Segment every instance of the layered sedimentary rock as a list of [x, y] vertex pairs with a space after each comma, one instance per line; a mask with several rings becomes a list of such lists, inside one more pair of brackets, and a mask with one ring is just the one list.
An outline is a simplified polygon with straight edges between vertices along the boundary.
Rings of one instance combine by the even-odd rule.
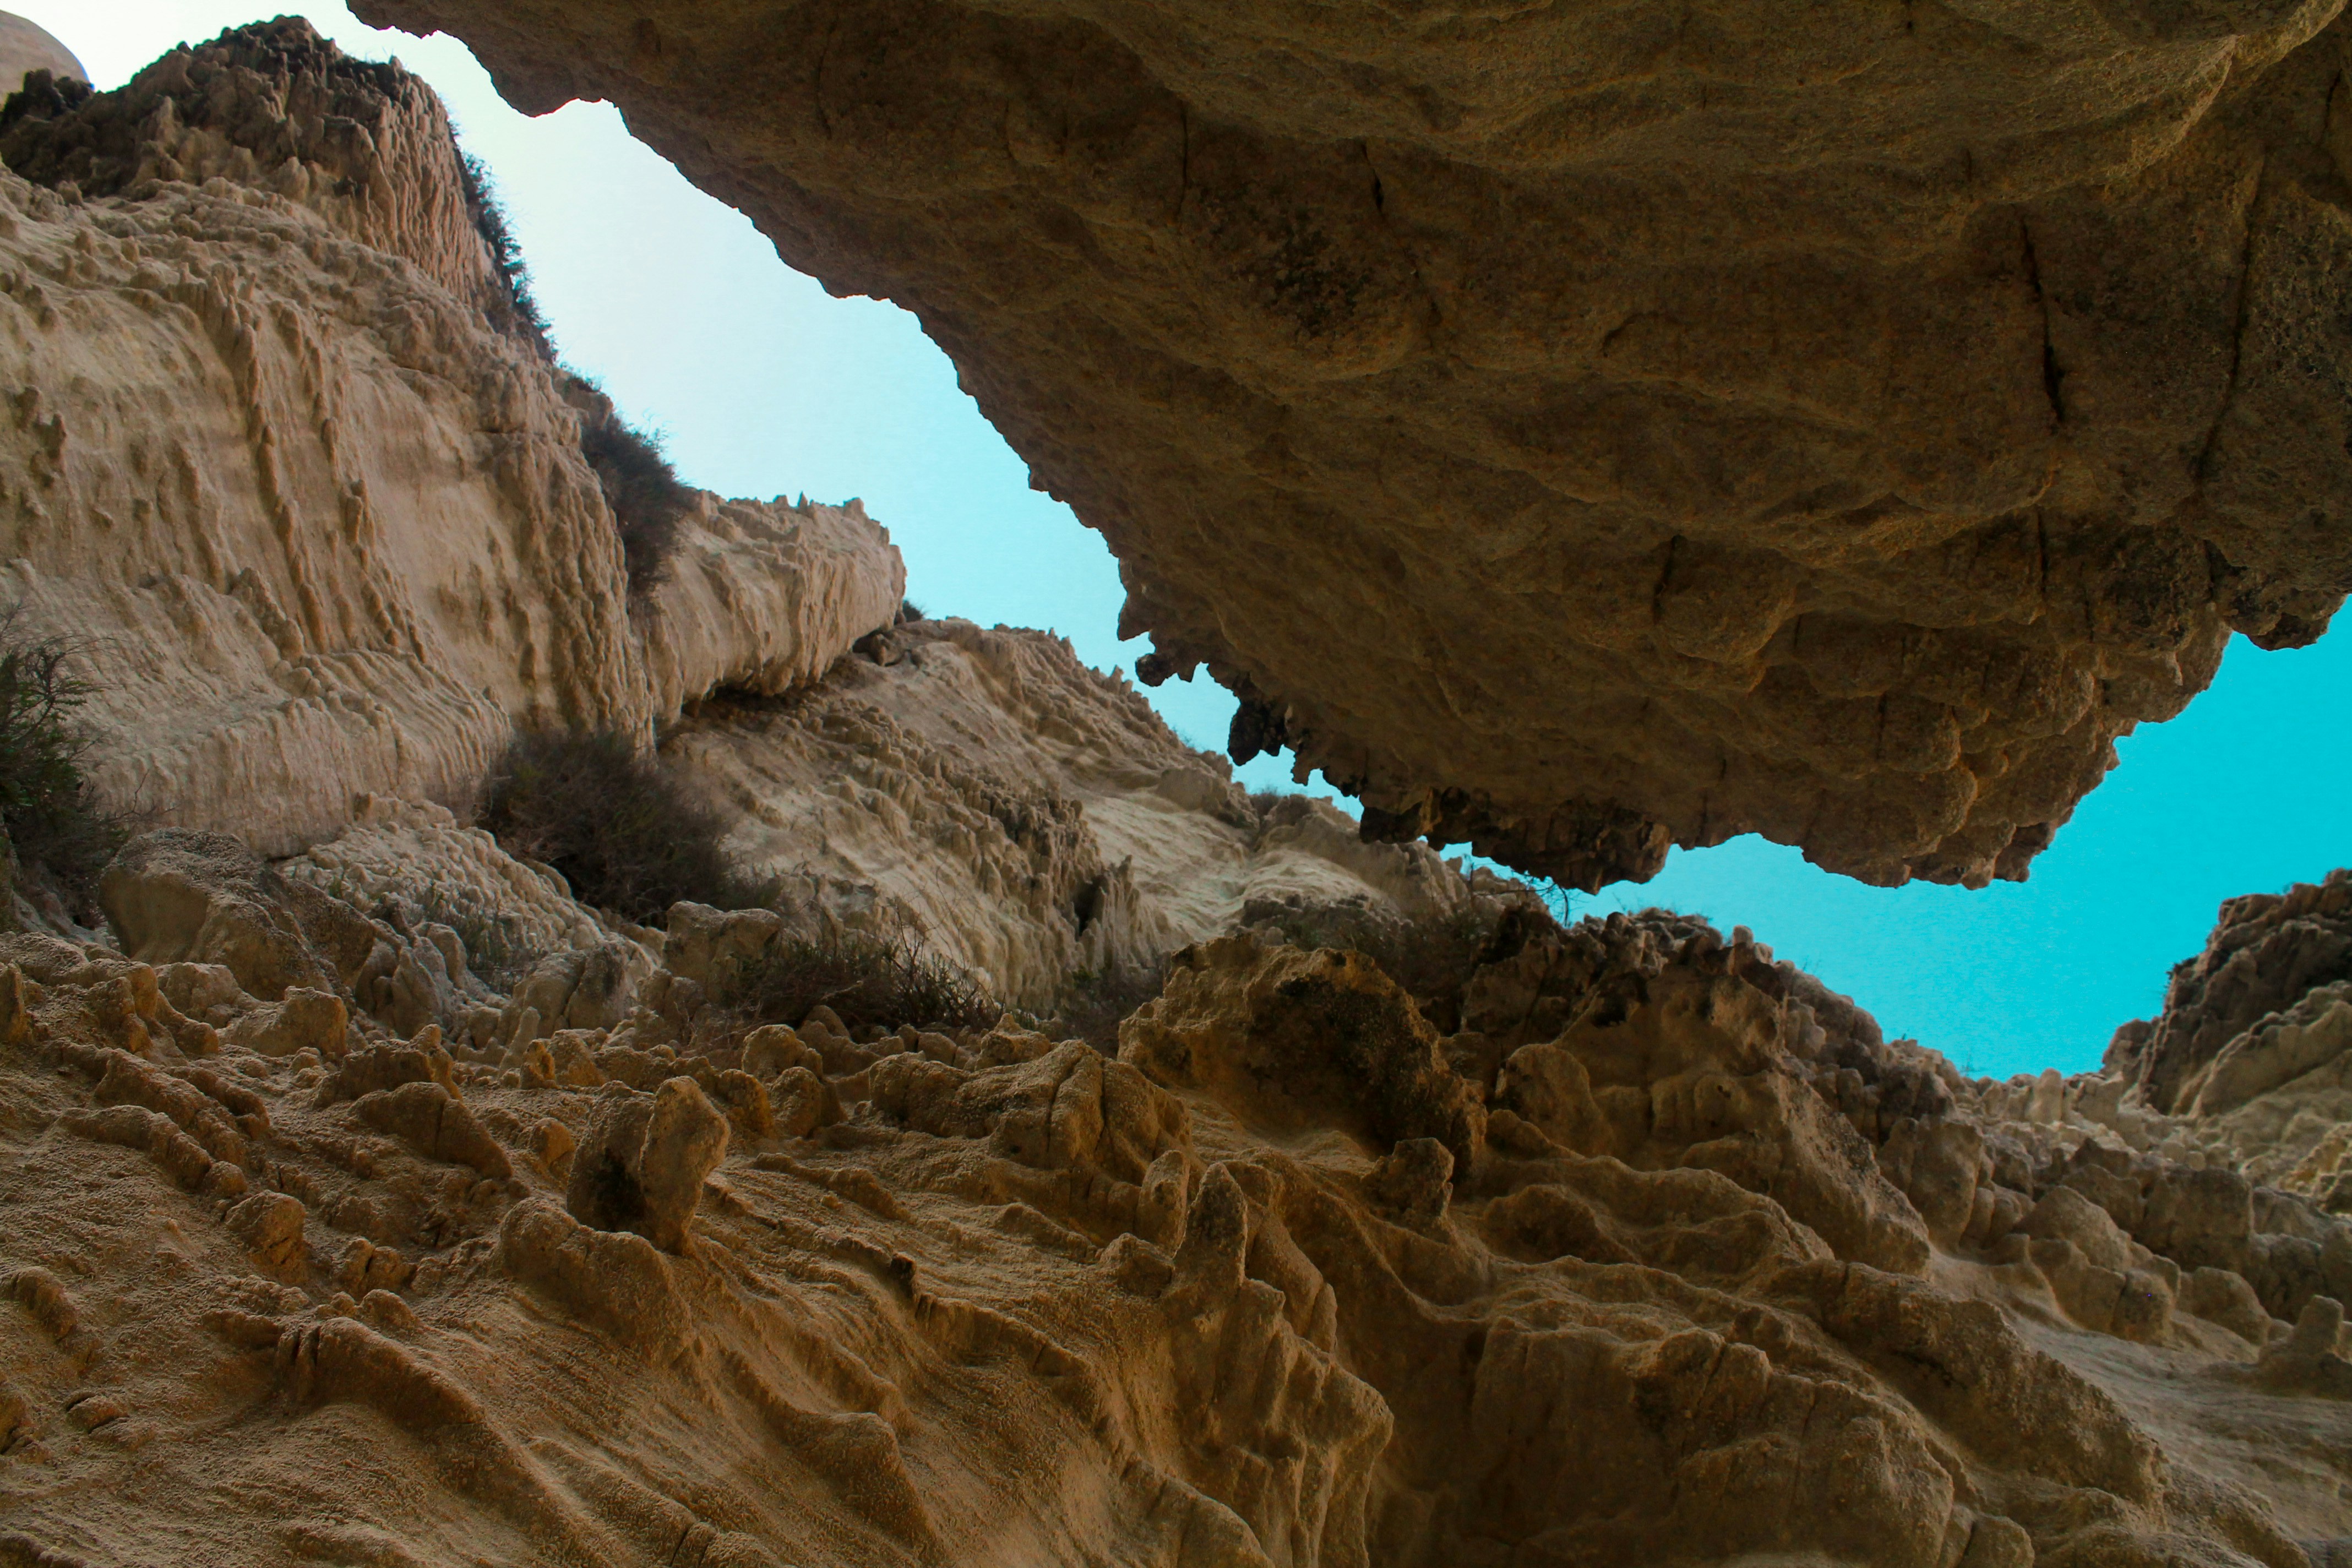
[[2318, 884], [2298, 884], [2283, 894], [2249, 895], [2226, 901], [2203, 952], [2174, 969], [2162, 1014], [2117, 1030], [2097, 1079], [2083, 1080], [2073, 1100], [2116, 1108], [2105, 1116], [2145, 1147], [2169, 1142], [2173, 1152], [2223, 1163], [2341, 1213], [2352, 1213], [2352, 870], [2337, 869]]
[[231, 827], [268, 852], [284, 854], [335, 835], [363, 794], [464, 802], [520, 726], [608, 729], [646, 738], [685, 700], [726, 681], [768, 689], [813, 678], [898, 605], [904, 570], [885, 532], [856, 509], [697, 498], [666, 579], [633, 597], [610, 508], [580, 448], [580, 415], [536, 342], [517, 331], [437, 99], [398, 67], [355, 64], [289, 21], [169, 55], [117, 94], [25, 96], [0, 141], [12, 163], [56, 187], [1, 173], [0, 355], [13, 416], [0, 424], [0, 540], [20, 635], [64, 635], [95, 689], [93, 777], [110, 801], [171, 823]]
[[2189, 9], [1831, 6], [1790, 18], [1739, 6], [1418, 11], [1269, 5], [808, 0], [787, 5], [364, 0], [371, 21], [461, 36], [526, 111], [593, 97], [835, 290], [885, 295], [916, 311], [1034, 473], [1112, 544], [1129, 591], [1123, 629], [1155, 637], [1147, 678], [1204, 665], [1244, 699], [1235, 753], [1284, 745], [1363, 796], [1371, 832], [1455, 841], [1571, 884], [1651, 874], [1666, 849], [1756, 830], [1864, 879], [2020, 878], [2136, 722], [2169, 717], [2210, 679], [2231, 627], [2275, 647], [2316, 637], [2352, 581], [2342, 272], [2352, 237], [2346, 216], [2338, 6], [2240, 1]]
[[[329, 859], [271, 869], [224, 837], [171, 831], [134, 843], [107, 880], [121, 947], [0, 937], [0, 1562], [350, 1563], [1413, 1564], [1417, 1563], [2332, 1564], [2351, 1542], [2352, 1376], [2338, 1304], [2352, 1289], [2352, 1226], [2214, 1162], [2182, 1163], [2082, 1113], [2089, 1079], [2022, 1104], [1908, 1044], [1747, 938], [1657, 910], [1561, 927], [1523, 921], [1470, 964], [1452, 1031], [1363, 956], [1244, 932], [1189, 947], [1109, 1053], [1020, 1026], [848, 1034], [821, 1007], [794, 1028], [730, 1015], [703, 984], [715, 955], [777, 940], [778, 920], [678, 906], [666, 932], [603, 931], [636, 963], [487, 985], [462, 935], [389, 884], [320, 886]], [[383, 805], [361, 827], [551, 931], [565, 926], [560, 894], [449, 825]]]

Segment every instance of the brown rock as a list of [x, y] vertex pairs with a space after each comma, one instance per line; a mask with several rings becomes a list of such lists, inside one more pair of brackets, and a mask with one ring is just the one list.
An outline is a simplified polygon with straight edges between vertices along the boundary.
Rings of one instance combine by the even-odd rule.
[[244, 991], [274, 1002], [290, 987], [335, 988], [336, 976], [310, 943], [287, 905], [293, 896], [289, 886], [239, 841], [226, 835], [168, 827], [143, 836], [129, 844], [107, 868], [100, 882], [100, 900], [128, 955], [152, 964], [216, 963], [227, 967]]
[[362, 1123], [402, 1138], [425, 1157], [469, 1165], [487, 1177], [502, 1180], [513, 1176], [511, 1161], [467, 1107], [436, 1081], [410, 1081], [396, 1088], [364, 1095], [352, 1106], [352, 1114]]
[[303, 1235], [306, 1210], [299, 1201], [282, 1193], [262, 1192], [245, 1198], [230, 1209], [224, 1223], [244, 1243], [257, 1263], [274, 1277], [297, 1280], [308, 1272], [309, 1256]]
[[1135, 12], [1083, 0], [1008, 8], [941, 0], [812, 0], [791, 5], [362, 0], [371, 22], [462, 36], [527, 112], [595, 98], [837, 293], [893, 297], [919, 313], [988, 416], [1122, 560], [1125, 633], [1154, 636], [1147, 679], [1205, 665], [1243, 699], [1234, 754], [1283, 743], [1367, 801], [1371, 833], [1452, 839], [1576, 885], [1655, 872], [1666, 849], [1756, 830], [1865, 879], [2016, 878], [2111, 763], [2114, 735], [2175, 712], [2210, 679], [2231, 627], [2275, 647], [2308, 642], [2352, 585], [2352, 409], [2330, 370], [2352, 346], [2339, 297], [2347, 236], [2331, 115], [2342, 27], [2332, 8], [2260, 4], [1923, 27], [1855, 0], [1790, 26], [1761, 11], [1685, 24], [1673, 6], [1473, 13], [1433, 26], [1417, 13], [1183, 3]]
[[1172, 960], [1162, 994], [1120, 1026], [1120, 1059], [1167, 1085], [1201, 1089], [1247, 1120], [1274, 1129], [1331, 1124], [1382, 1151], [1407, 1138], [1435, 1137], [1460, 1163], [1471, 1161], [1481, 1141], [1484, 1114], [1469, 1087], [1441, 1058], [1435, 1035], [1406, 994], [1360, 954], [1335, 950], [1261, 949], [1252, 938], [1227, 938], [1187, 949]]
[[[2162, 1112], [2189, 1110], [2200, 1091], [2213, 1085], [2213, 1110], [2220, 1111], [2314, 1067], [2343, 1047], [2325, 1051], [2315, 1040], [2307, 1060], [2281, 1060], [2266, 1072], [2251, 1061], [2214, 1085], [2212, 1076], [2223, 1055], [2252, 1056], [2271, 1014], [2284, 1014], [2331, 982], [2352, 981], [2352, 868], [2333, 870], [2320, 884], [2298, 884], [2284, 894], [2251, 894], [2225, 900], [2203, 952], [2171, 974], [2163, 1011], [2154, 1022], [2126, 1025], [2108, 1049], [2106, 1067], [2127, 1073], [2149, 1104]], [[2305, 1026], [2318, 1025], [2329, 1004], [2323, 1001]], [[2282, 1052], [2274, 1040], [2271, 1050], [2280, 1057], [2299, 1056], [2292, 1045]]]
[[565, 1205], [578, 1222], [602, 1231], [634, 1231], [672, 1254], [684, 1251], [705, 1178], [716, 1168], [729, 1143], [729, 1122], [690, 1078], [671, 1078], [648, 1098], [612, 1086], [603, 1097], [597, 1121], [574, 1154]]

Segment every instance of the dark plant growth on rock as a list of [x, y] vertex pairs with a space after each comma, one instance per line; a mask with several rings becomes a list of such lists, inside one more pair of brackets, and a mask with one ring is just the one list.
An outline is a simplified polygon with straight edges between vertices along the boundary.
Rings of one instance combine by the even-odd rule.
[[617, 735], [551, 733], [519, 737], [493, 787], [482, 821], [511, 856], [551, 865], [566, 878], [578, 900], [638, 922], [656, 922], [673, 903], [688, 900], [737, 909], [760, 901], [730, 867], [719, 846], [723, 822], [655, 758], [640, 754]]
[[630, 425], [593, 381], [566, 372], [566, 396], [582, 413], [581, 449], [597, 478], [622, 541], [632, 595], [646, 594], [660, 582], [677, 546], [679, 523], [692, 504], [693, 492], [680, 481], [664, 453], [660, 434], [642, 431]]
[[22, 863], [47, 872], [72, 903], [87, 904], [97, 877], [125, 837], [119, 820], [95, 801], [79, 765], [88, 743], [72, 724], [71, 714], [90, 690], [67, 668], [71, 648], [55, 637], [25, 643], [11, 637], [13, 617], [0, 617], [0, 822]]
[[530, 289], [528, 268], [485, 165], [474, 153], [459, 149], [458, 164], [465, 202], [474, 225], [488, 250], [504, 290], [503, 309], [492, 311], [497, 325], [533, 342], [544, 358], [554, 358], [545, 317]]
[[909, 936], [843, 931], [818, 938], [785, 937], [738, 964], [720, 993], [723, 1003], [763, 1023], [802, 1024], [816, 1007], [828, 1007], [851, 1031], [910, 1024], [937, 1027], [987, 1027], [1000, 1017], [1003, 1010], [969, 975], [919, 946]]

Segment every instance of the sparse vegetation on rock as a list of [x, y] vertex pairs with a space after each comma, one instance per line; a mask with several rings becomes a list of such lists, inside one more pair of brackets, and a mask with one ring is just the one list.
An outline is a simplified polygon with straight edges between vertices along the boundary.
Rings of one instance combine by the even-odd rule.
[[657, 922], [674, 902], [693, 901], [730, 908], [756, 904], [760, 898], [733, 871], [719, 844], [725, 826], [719, 816], [659, 761], [610, 732], [581, 734], [558, 732], [519, 736], [493, 784], [481, 820], [511, 856], [549, 864], [563, 875], [581, 901], [641, 923]]
[[663, 579], [677, 546], [681, 523], [692, 508], [694, 492], [680, 481], [664, 452], [661, 437], [631, 425], [592, 379], [563, 371], [567, 399], [582, 412], [581, 449], [599, 482], [621, 539], [632, 596], [646, 595]]
[[94, 795], [81, 765], [89, 743], [74, 723], [75, 711], [90, 696], [90, 688], [70, 671], [70, 646], [58, 638], [26, 639], [17, 634], [15, 616], [0, 616], [0, 822], [19, 862], [28, 871], [45, 872], [71, 905], [86, 909], [95, 891], [98, 874], [124, 839], [124, 826]]
[[458, 148], [458, 165], [466, 206], [476, 229], [488, 250], [501, 288], [503, 309], [493, 311], [495, 323], [534, 343], [544, 359], [554, 360], [546, 319], [531, 290], [528, 267], [486, 165], [472, 152]]
[[850, 1030], [908, 1026], [952, 1028], [984, 1027], [995, 1022], [1003, 1010], [971, 978], [907, 935], [842, 931], [821, 937], [784, 936], [730, 967], [720, 984], [720, 1002], [759, 1023], [803, 1024], [816, 1008], [826, 1007]]
[[[918, 616], [887, 540], [858, 510], [697, 500], [671, 587], [627, 606], [600, 512], [570, 459], [450, 468], [449, 451], [560, 455], [582, 426], [555, 372], [483, 324], [480, 257], [435, 100], [394, 67], [352, 72], [291, 19], [171, 58], [59, 132], [53, 152], [105, 147], [121, 190], [78, 201], [0, 171], [1, 358], [9, 358], [0, 533], [27, 616], [88, 640], [87, 707], [55, 661], [5, 665], [20, 778], [166, 784], [176, 822], [125, 845], [98, 879], [108, 930], [0, 931], [0, 1565], [192, 1563], [1003, 1568], [1034, 1562], [1352, 1568], [1769, 1563], [1904, 1568], [2341, 1568], [2351, 1542], [2352, 873], [2232, 903], [2155, 1019], [2122, 1030], [2103, 1072], [1973, 1080], [1736, 929], [1656, 909], [1572, 922], [1540, 892], [1381, 836], [1435, 797], [1358, 818], [1288, 793], [1257, 800], [1053, 636]], [[1245, 239], [1252, 215], [1212, 208], [1231, 130], [1162, 121], [1193, 165], [1185, 211]], [[1297, 233], [1273, 286], [1328, 325], [1350, 298], [1316, 237]], [[1250, 443], [1252, 484], [1368, 470], [1338, 447]], [[930, 50], [926, 100], [962, 113], [1009, 56]], [[642, 75], [703, 82], [674, 42], [698, 11], [627, 30]], [[2306, 163], [2263, 174], [2263, 212], [2333, 189]], [[1495, 682], [1529, 651], [1489, 614], [1475, 637]], [[1335, 203], [1396, 150], [1363, 141], [1339, 150]], [[1364, 619], [1381, 648], [1419, 657], [1431, 627]], [[1389, 186], [1399, 233], [1429, 217], [1410, 169]], [[484, 834], [454, 813], [504, 754]], [[1244, 726], [1279, 742], [1300, 709], [1268, 698]], [[517, 715], [551, 713], [583, 732], [509, 742]], [[1030, 169], [1041, 122], [988, 121]], [[1416, 537], [1454, 547], [1440, 489]], [[2062, 357], [2072, 296], [2052, 290], [2047, 328]], [[1854, 644], [1809, 615], [1809, 655]], [[1081, 128], [1150, 147], [1150, 121]], [[1634, 322], [1621, 352], [1655, 353], [1659, 323]], [[1889, 745], [1901, 712], [1853, 697]], [[868, 68], [870, 37], [813, 52]]]

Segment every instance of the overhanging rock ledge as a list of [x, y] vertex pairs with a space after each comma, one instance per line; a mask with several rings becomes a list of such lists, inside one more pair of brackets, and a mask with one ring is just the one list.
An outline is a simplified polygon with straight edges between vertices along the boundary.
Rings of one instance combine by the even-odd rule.
[[748, 213], [795, 268], [913, 309], [1034, 475], [1111, 542], [1129, 592], [1121, 629], [1155, 637], [1147, 679], [1206, 668], [1244, 699], [1236, 749], [1285, 744], [1363, 798], [1370, 833], [1456, 841], [1570, 884], [1654, 873], [1666, 850], [1756, 830], [1864, 880], [2016, 879], [2113, 762], [2115, 736], [2176, 712], [2210, 679], [2232, 628], [2273, 647], [2315, 637], [2352, 583], [2345, 283], [2352, 246], [2338, 5], [2218, 0], [2192, 6], [1907, 5], [1377, 7], [1045, 0], [1016, 6], [865, 0], [666, 5], [639, 0], [358, 0], [370, 22], [462, 37], [526, 110], [604, 97], [696, 183]]

